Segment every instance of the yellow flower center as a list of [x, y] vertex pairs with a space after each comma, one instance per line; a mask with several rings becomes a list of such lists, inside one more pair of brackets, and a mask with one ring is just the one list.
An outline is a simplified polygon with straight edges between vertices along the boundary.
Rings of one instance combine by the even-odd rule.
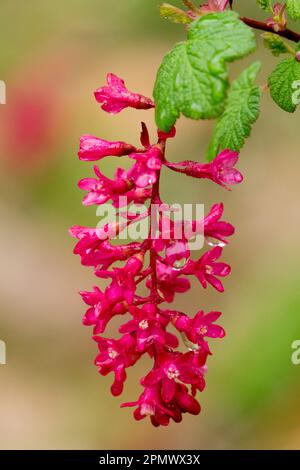
[[204, 335], [206, 334], [208, 330], [206, 326], [202, 325], [198, 330], [199, 334]]
[[178, 378], [179, 374], [179, 372], [177, 368], [174, 365], [170, 365], [168, 369], [166, 374], [168, 378], [172, 380]]
[[143, 320], [139, 323], [139, 327], [143, 330], [147, 329], [149, 325], [148, 326], [148, 322], [147, 320]]
[[212, 274], [213, 270], [213, 268], [211, 266], [207, 265], [206, 264], [205, 270], [207, 274]]
[[111, 348], [108, 349], [108, 354], [111, 359], [115, 359], [118, 355], [117, 351], [116, 351]]

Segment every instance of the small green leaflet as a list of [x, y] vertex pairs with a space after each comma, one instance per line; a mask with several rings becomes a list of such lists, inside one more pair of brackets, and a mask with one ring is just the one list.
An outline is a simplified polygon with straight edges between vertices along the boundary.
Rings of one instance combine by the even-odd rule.
[[187, 12], [167, 3], [164, 3], [159, 7], [160, 11], [160, 16], [171, 21], [175, 23], [188, 24], [192, 22], [192, 19], [188, 16]]
[[156, 122], [159, 129], [168, 132], [176, 122], [181, 113], [188, 118], [197, 119], [207, 119], [216, 118], [224, 111], [224, 104], [229, 86], [228, 77], [227, 63], [243, 57], [253, 51], [256, 45], [254, 35], [251, 29], [239, 20], [237, 13], [228, 11], [204, 15], [193, 22], [189, 28], [187, 41], [177, 44], [171, 52], [166, 55], [158, 71], [154, 91], [154, 96], [156, 104]]
[[300, 62], [293, 58], [288, 58], [278, 64], [270, 76], [268, 82], [272, 98], [277, 103], [279, 107], [288, 112], [293, 113], [300, 102], [299, 96], [300, 78]]
[[287, 0], [287, 6], [286, 6], [289, 17], [294, 20], [300, 19], [300, 0]]
[[261, 8], [266, 11], [272, 11], [272, 4], [271, 0], [257, 0], [257, 3], [260, 7]]
[[250, 136], [252, 124], [257, 120], [260, 109], [261, 90], [258, 86], [254, 84], [257, 75], [261, 65], [260, 62], [255, 62], [250, 67], [243, 71], [241, 75], [233, 82], [228, 97], [225, 110], [218, 120], [211, 141], [207, 154], [209, 162], [221, 151], [228, 148], [234, 151], [240, 151], [244, 144], [246, 138]]
[[262, 34], [262, 36], [264, 40], [264, 45], [271, 51], [274, 56], [278, 56], [281, 54], [290, 52], [287, 46], [281, 37], [275, 34], [269, 32], [265, 32], [267, 33]]

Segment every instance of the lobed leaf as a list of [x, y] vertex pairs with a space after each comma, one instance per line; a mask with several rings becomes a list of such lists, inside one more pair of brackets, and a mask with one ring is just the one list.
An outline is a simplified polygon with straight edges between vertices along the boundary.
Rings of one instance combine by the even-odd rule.
[[260, 88], [254, 84], [257, 75], [261, 65], [260, 62], [255, 62], [242, 73], [233, 83], [227, 101], [225, 110], [217, 122], [207, 154], [208, 160], [212, 160], [219, 152], [225, 149], [229, 149], [239, 152], [243, 146], [246, 138], [250, 136], [252, 126], [259, 116], [261, 92]]
[[166, 55], [158, 71], [154, 91], [154, 96], [156, 104], [156, 120], [158, 128], [165, 132], [169, 131], [176, 122], [181, 113], [188, 118], [197, 119], [206, 119], [217, 118], [223, 111], [229, 85], [227, 64], [245, 56], [255, 49], [255, 39], [252, 30], [239, 20], [237, 13], [230, 11], [207, 14], [195, 20], [189, 28], [187, 41], [177, 44], [172, 51]]
[[278, 64], [270, 76], [268, 80], [271, 95], [273, 99], [278, 105], [281, 108], [287, 112], [293, 113], [296, 109], [299, 100], [297, 98], [297, 83], [300, 83], [300, 62], [295, 58], [288, 58]]

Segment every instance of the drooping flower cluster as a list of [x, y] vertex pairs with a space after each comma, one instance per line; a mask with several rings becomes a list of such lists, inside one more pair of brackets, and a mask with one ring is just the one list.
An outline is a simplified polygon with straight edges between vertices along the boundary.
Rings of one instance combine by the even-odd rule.
[[[79, 188], [87, 192], [82, 204], [99, 206], [109, 201], [117, 211], [118, 219], [97, 228], [74, 226], [69, 231], [78, 241], [73, 252], [80, 256], [83, 265], [93, 267], [96, 277], [108, 281], [107, 287], [103, 290], [96, 286], [89, 292], [81, 292], [81, 296], [88, 307], [83, 319], [84, 325], [92, 326], [99, 352], [95, 362], [101, 375], [114, 374], [114, 380], [110, 390], [114, 396], [121, 395], [126, 377], [126, 370], [131, 367], [146, 353], [153, 361], [153, 368], [140, 380], [144, 390], [137, 401], [121, 405], [137, 407], [134, 412], [135, 419], [139, 420], [149, 416], [153, 425], [168, 425], [171, 419], [180, 423], [183, 413], [199, 414], [201, 408], [195, 396], [205, 388], [206, 360], [211, 353], [208, 342], [209, 338], [222, 338], [225, 334], [223, 328], [215, 323], [222, 313], [213, 311], [205, 314], [201, 309], [194, 317], [168, 307], [177, 293], [186, 293], [191, 287], [189, 277], [194, 275], [205, 289], [209, 284], [220, 292], [224, 291], [221, 279], [230, 274], [230, 266], [221, 261], [223, 249], [235, 229], [231, 224], [222, 220], [223, 204], [215, 204], [202, 220], [180, 221], [171, 219], [168, 205], [162, 202], [159, 190], [160, 175], [162, 167], [196, 178], [206, 178], [226, 188], [242, 181], [242, 176], [235, 168], [238, 158], [237, 154], [228, 150], [223, 151], [210, 163], [201, 164], [190, 160], [172, 164], [166, 159], [165, 150], [168, 139], [174, 138], [176, 133], [174, 127], [168, 134], [158, 131], [157, 141], [151, 145], [147, 127], [142, 123], [141, 148], [121, 141], [110, 142], [86, 134], [80, 140], [79, 159], [86, 161], [96, 161], [108, 156], [128, 156], [133, 162], [129, 169], [117, 168], [113, 179], [108, 179], [96, 165], [94, 178], [87, 178], [79, 181]], [[152, 100], [136, 93], [129, 92], [121, 79], [109, 73], [106, 86], [95, 91], [95, 98], [106, 112], [117, 113], [126, 107], [149, 109], [154, 107]], [[123, 229], [146, 219], [150, 221], [149, 230], [145, 239], [123, 243], [113, 240]], [[207, 249], [192, 260], [190, 246], [190, 237], [199, 232], [203, 233]], [[109, 322], [117, 315], [121, 320], [118, 339], [108, 338], [103, 335]], [[128, 204], [144, 205], [144, 212], [123, 211], [124, 197]], [[178, 237], [178, 226], [190, 225], [190, 235], [183, 229]], [[152, 209], [154, 205], [159, 208], [159, 217], [154, 219]], [[176, 335], [169, 331], [170, 325], [177, 331]]]

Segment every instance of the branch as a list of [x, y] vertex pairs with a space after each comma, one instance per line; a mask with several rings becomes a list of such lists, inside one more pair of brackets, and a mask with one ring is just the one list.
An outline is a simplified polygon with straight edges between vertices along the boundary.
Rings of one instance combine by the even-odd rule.
[[283, 30], [285, 31], [280, 31], [276, 32], [272, 27], [273, 26], [268, 26], [266, 23], [244, 17], [241, 17], [241, 19], [244, 23], [253, 28], [259, 30], [264, 31], [271, 32], [274, 34], [278, 35], [287, 39], [295, 42], [299, 42], [300, 40], [300, 34], [296, 32], [289, 29]]

